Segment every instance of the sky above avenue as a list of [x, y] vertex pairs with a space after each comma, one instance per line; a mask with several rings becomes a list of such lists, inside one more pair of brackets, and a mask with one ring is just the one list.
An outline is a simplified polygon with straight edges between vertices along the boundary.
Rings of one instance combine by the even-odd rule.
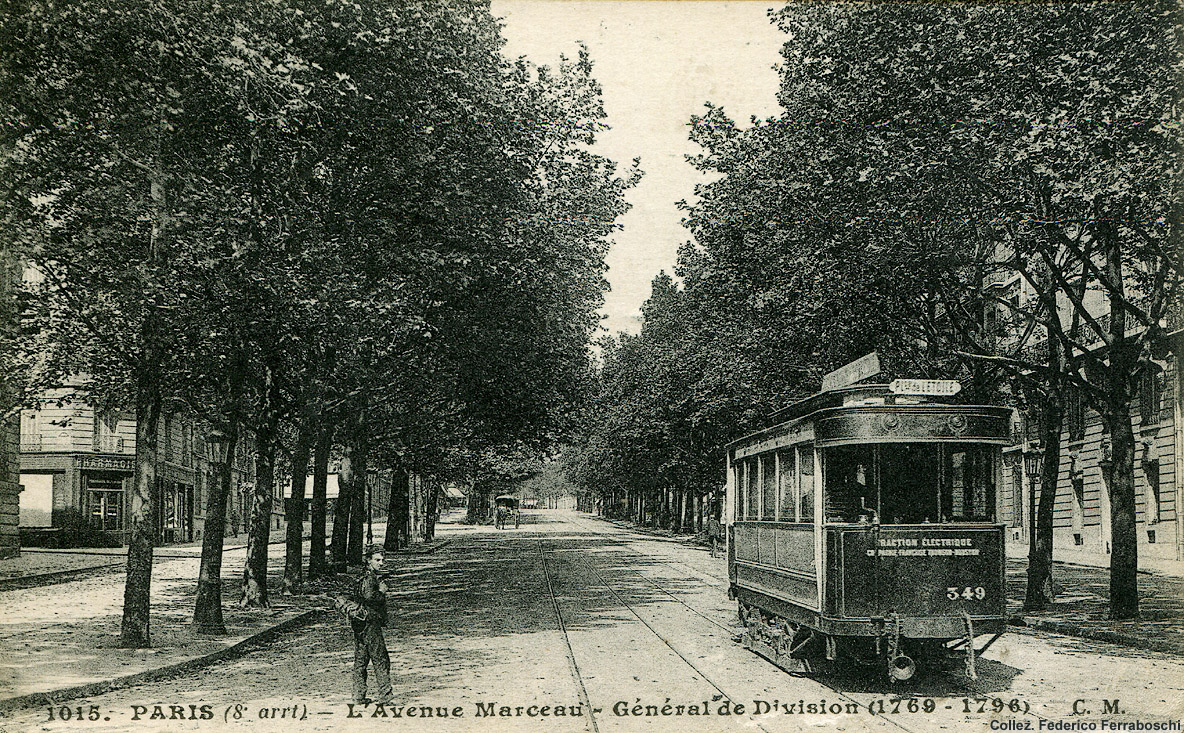
[[625, 165], [638, 156], [646, 176], [627, 196], [633, 208], [618, 221], [624, 228], [616, 233], [608, 257], [610, 290], [606, 295], [603, 326], [610, 332], [639, 330], [639, 308], [650, 293], [650, 282], [660, 270], [672, 271], [679, 245], [690, 238], [675, 202], [693, 198], [694, 184], [705, 181], [683, 158], [700, 150], [687, 139], [689, 117], [702, 112], [706, 100], [718, 104], [736, 121], [775, 114], [779, 49], [785, 38], [769, 21], [767, 11], [777, 4], [758, 0], [492, 0], [492, 12], [503, 20], [507, 56], [526, 56], [537, 64], [555, 64], [561, 53], [574, 58], [581, 40], [589, 49], [596, 77], [602, 86], [608, 129], [598, 140], [597, 151]]

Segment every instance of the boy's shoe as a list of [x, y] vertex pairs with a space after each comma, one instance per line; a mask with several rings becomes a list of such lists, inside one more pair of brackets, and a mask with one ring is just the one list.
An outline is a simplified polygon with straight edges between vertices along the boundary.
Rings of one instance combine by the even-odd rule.
[[353, 700], [354, 704], [361, 705], [367, 705], [371, 703], [371, 700], [368, 698], [357, 699]]
[[393, 691], [390, 691], [373, 701], [377, 705], [382, 705], [390, 702], [394, 698]]

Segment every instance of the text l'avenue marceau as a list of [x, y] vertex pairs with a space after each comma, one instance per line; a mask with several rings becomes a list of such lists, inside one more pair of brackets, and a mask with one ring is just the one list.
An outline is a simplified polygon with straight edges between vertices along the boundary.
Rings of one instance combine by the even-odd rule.
[[[673, 703], [668, 699], [658, 704], [635, 701], [618, 701], [609, 708], [615, 717], [722, 716], [777, 713], [798, 714], [853, 714], [858, 712], [858, 704], [828, 703], [824, 700], [813, 702], [798, 701], [790, 702], [754, 700], [750, 706], [727, 700], [721, 700]], [[348, 704], [347, 718], [513, 718], [578, 717], [587, 714], [584, 704], [507, 705], [497, 701], [473, 703], [471, 707], [460, 705], [416, 704], [392, 704], [372, 705]], [[602, 708], [594, 707], [590, 711], [596, 715], [602, 712]]]

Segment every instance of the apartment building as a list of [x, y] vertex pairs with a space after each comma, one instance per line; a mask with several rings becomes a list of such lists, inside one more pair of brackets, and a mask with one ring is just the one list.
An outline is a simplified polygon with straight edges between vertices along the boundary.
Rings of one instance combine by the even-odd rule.
[[[24, 544], [58, 544], [79, 546], [126, 543], [129, 529], [127, 518], [135, 464], [136, 423], [132, 412], [98, 409], [78, 399], [69, 399], [70, 390], [64, 389], [47, 395], [40, 408], [22, 410], [20, 417], [20, 491], [19, 524]], [[159, 462], [157, 474], [159, 500], [154, 517], [157, 544], [174, 544], [200, 540], [204, 532], [206, 508], [214, 481], [214, 445], [204, 439], [208, 431], [200, 421], [183, 413], [162, 416], [157, 433]], [[226, 535], [244, 533], [254, 487], [255, 460], [251, 444], [241, 440], [232, 464], [232, 490], [228, 505]], [[277, 501], [273, 502], [272, 521], [275, 528], [283, 527], [283, 502], [277, 491]]]
[[[1184, 517], [1179, 476], [1184, 475], [1184, 391], [1181, 387], [1180, 360], [1184, 343], [1181, 314], [1178, 310], [1170, 315], [1166, 334], [1153, 346], [1153, 367], [1142, 377], [1130, 412], [1136, 440], [1135, 475], [1140, 566], [1153, 567], [1159, 562], [1184, 560]], [[1111, 553], [1110, 498], [1103, 471], [1112, 456], [1111, 443], [1098, 414], [1090, 409], [1079, 392], [1070, 392], [1063, 416], [1060, 457], [1054, 516], [1054, 556], [1059, 560], [1108, 567]], [[1017, 413], [1013, 422], [1014, 444], [1006, 450], [1002, 480], [997, 493], [999, 504], [997, 517], [1008, 525], [1007, 538], [1009, 555], [1026, 556], [1034, 513], [1043, 487], [1027, 475], [1025, 456], [1038, 449], [1036, 427]], [[1018, 305], [1031, 297], [1017, 276], [997, 284], [1002, 297]], [[1104, 326], [1109, 317], [1103, 299], [1095, 295], [1090, 310]], [[1088, 337], [1083, 328], [1081, 337], [1090, 348], [1102, 349], [1101, 339]]]

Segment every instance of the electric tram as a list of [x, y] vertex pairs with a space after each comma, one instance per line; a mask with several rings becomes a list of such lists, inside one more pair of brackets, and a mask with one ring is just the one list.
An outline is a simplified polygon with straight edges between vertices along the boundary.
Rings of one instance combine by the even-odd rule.
[[[791, 404], [773, 417], [780, 423], [729, 444], [727, 452], [727, 530], [730, 591], [738, 601], [745, 645], [787, 670], [800, 671], [811, 659], [880, 664], [894, 682], [912, 678], [919, 663], [937, 665], [946, 660], [963, 658], [968, 676], [975, 677], [975, 658], [1000, 636], [1006, 624], [1004, 526], [995, 522], [996, 488], [1000, 480], [1002, 447], [1008, 443], [1009, 409], [994, 406], [949, 404], [939, 400], [958, 392], [959, 383], [945, 380], [897, 380], [889, 384], [842, 383], [867, 372], [878, 372], [878, 361], [871, 355], [826, 377], [822, 392]], [[979, 649], [976, 638], [991, 635]]]

